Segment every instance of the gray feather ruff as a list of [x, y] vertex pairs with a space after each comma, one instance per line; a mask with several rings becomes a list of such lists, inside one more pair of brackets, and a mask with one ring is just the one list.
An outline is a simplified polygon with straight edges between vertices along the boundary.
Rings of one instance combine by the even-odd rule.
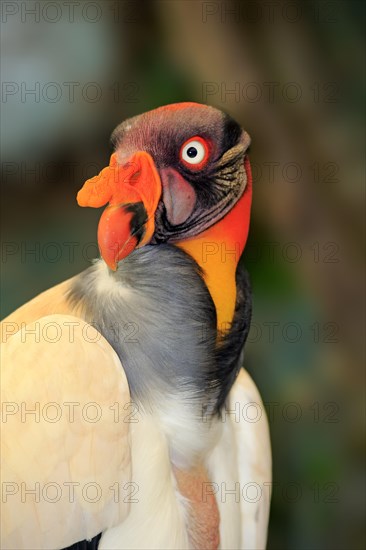
[[119, 263], [117, 271], [112, 273], [101, 259], [80, 275], [71, 289], [70, 298], [72, 302], [82, 304], [85, 319], [93, 324], [109, 342], [118, 354], [127, 375], [132, 398], [138, 400], [146, 407], [153, 408], [167, 395], [180, 395], [192, 401], [199, 401], [205, 411], [213, 410], [219, 389], [215, 366], [216, 326], [216, 310], [210, 294], [202, 278], [202, 272], [194, 260], [175, 246], [163, 244], [158, 246], [146, 246], [136, 250]]

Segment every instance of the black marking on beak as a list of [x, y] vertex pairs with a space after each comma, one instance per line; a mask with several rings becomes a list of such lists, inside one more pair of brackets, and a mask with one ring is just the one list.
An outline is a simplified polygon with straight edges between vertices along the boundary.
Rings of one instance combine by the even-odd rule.
[[130, 228], [131, 236], [135, 236], [139, 244], [144, 236], [146, 231], [145, 225], [148, 219], [147, 212], [143, 203], [144, 202], [137, 202], [135, 203], [129, 203], [123, 206], [125, 212], [133, 214], [132, 215], [130, 223]]

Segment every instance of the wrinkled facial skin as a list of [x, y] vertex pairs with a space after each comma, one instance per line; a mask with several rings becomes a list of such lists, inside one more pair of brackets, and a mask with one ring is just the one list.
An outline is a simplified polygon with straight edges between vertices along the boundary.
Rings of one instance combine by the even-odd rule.
[[[154, 110], [127, 120], [118, 126], [112, 135], [112, 141], [115, 147], [118, 164], [124, 164], [136, 151], [145, 151], [152, 156], [162, 181], [163, 192], [155, 214], [155, 233], [150, 243], [172, 242], [195, 236], [214, 224], [230, 210], [244, 192], [247, 180], [244, 165], [245, 153], [250, 143], [250, 137], [231, 117], [214, 108], [198, 104], [186, 103], [177, 107], [173, 105]], [[209, 144], [208, 162], [198, 170], [185, 165], [180, 158], [181, 148], [186, 141], [195, 136], [202, 138]]]

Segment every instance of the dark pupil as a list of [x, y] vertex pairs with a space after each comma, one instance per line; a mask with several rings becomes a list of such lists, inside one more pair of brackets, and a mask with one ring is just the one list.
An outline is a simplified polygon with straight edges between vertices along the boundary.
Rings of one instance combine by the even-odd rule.
[[194, 147], [189, 147], [187, 151], [187, 154], [189, 158], [195, 158], [197, 156], [198, 152], [196, 148]]

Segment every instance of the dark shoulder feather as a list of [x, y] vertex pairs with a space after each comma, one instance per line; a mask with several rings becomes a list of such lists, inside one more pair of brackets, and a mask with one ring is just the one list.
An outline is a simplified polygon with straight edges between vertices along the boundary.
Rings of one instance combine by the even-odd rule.
[[243, 361], [244, 346], [249, 332], [252, 312], [252, 296], [249, 275], [243, 265], [239, 264], [237, 269], [236, 276], [237, 296], [234, 317], [229, 331], [224, 334], [221, 343], [217, 346], [216, 359], [217, 377], [219, 381], [220, 389], [216, 405], [216, 412], [219, 412], [224, 405], [231, 388], [235, 381]]
[[103, 533], [101, 533], [94, 537], [90, 540], [85, 540], [75, 543], [72, 545], [62, 550], [97, 550], [99, 546], [99, 542], [101, 538], [102, 534]]

